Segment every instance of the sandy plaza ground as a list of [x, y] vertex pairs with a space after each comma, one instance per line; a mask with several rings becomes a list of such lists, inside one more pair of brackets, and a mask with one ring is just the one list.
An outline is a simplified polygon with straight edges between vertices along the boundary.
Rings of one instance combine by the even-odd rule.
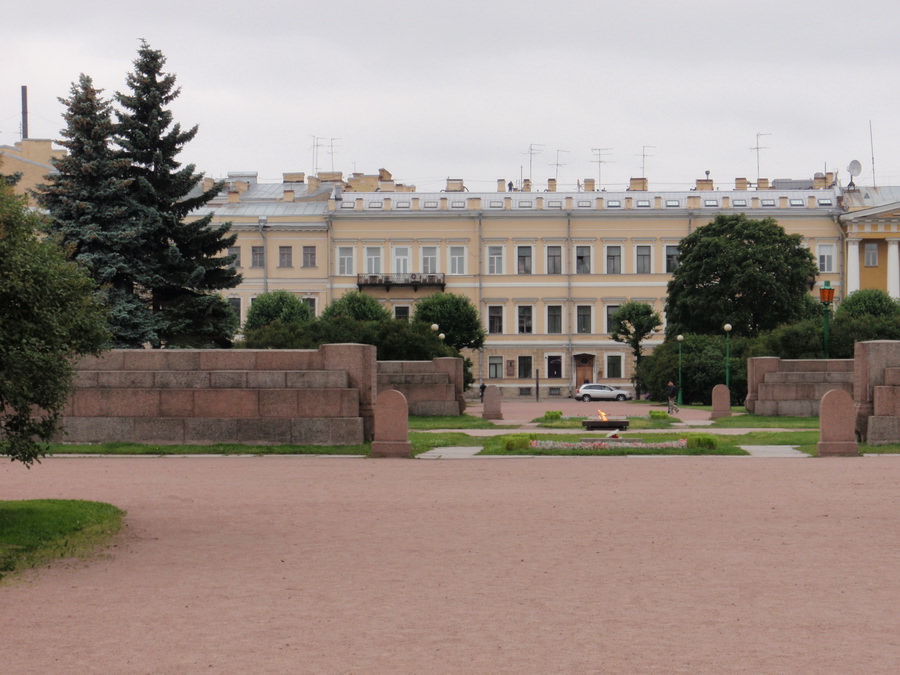
[[273, 456], [267, 457], [50, 457], [30, 470], [7, 461], [0, 465], [1, 498], [76, 498], [112, 502], [127, 511], [126, 527], [108, 550], [90, 560], [62, 561], [0, 584], [0, 662], [4, 673], [886, 673], [900, 665], [900, 529], [897, 525], [900, 457], [770, 459], [754, 457], [571, 457], [416, 460]]

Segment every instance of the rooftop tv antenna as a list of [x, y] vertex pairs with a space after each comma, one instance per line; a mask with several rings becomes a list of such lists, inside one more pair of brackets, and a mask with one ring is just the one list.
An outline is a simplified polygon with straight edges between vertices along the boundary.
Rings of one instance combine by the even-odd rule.
[[856, 187], [852, 179], [861, 174], [861, 163], [857, 160], [853, 160], [848, 164], [847, 170], [851, 177], [851, 179], [847, 187], [851, 189]]
[[640, 155], [642, 159], [641, 162], [641, 178], [645, 178], [646, 176], [645, 166], [647, 157], [652, 157], [652, 155], [648, 155], [647, 150], [654, 148], [657, 146], [647, 145], [642, 146], [642, 151]]
[[540, 153], [542, 148], [544, 147], [544, 144], [535, 144], [533, 143], [529, 145], [527, 153], [525, 153], [529, 155], [529, 180], [532, 180], [532, 176], [533, 160], [534, 155]]
[[561, 152], [569, 152], [568, 150], [564, 150], [556, 149], [556, 162], [550, 165], [555, 167], [555, 171], [554, 178], [558, 180], [558, 171], [560, 166], [567, 166], [559, 161]]
[[872, 183], [873, 187], [876, 187], [875, 172], [875, 162], [874, 147], [872, 125], [871, 119], [869, 122], [870, 140], [871, 157], [872, 165], [872, 172], [873, 174], [872, 179]]
[[757, 172], [757, 184], [759, 183], [760, 175], [760, 150], [764, 149], [768, 149], [767, 146], [760, 146], [760, 137], [765, 136], [771, 135], [771, 133], [765, 132], [756, 132], [756, 145], [749, 149], [755, 150], [756, 154]]
[[600, 148], [592, 148], [592, 152], [596, 154], [596, 159], [592, 160], [594, 162], [598, 164], [598, 183], [597, 188], [598, 190], [602, 189], [602, 163], [609, 163], [609, 161], [603, 159], [603, 156], [613, 150], [615, 148], [609, 147], [602, 147]]

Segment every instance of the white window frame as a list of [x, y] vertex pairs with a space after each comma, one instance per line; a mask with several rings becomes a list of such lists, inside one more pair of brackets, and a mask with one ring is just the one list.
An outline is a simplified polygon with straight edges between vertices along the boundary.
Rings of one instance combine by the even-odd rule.
[[350, 246], [339, 246], [337, 249], [337, 263], [338, 275], [345, 276], [354, 275], [355, 265], [354, 263], [355, 251], [354, 247]]
[[817, 245], [817, 261], [819, 272], [826, 273], [832, 273], [834, 270], [834, 263], [835, 243], [824, 243]]
[[[575, 246], [575, 274], [593, 274], [593, 246], [581, 244]], [[583, 272], [578, 270], [579, 249], [587, 249], [588, 264], [587, 265], [587, 271]]]
[[[561, 275], [565, 273], [564, 253], [564, 249], [563, 245], [552, 244], [545, 246], [545, 266], [546, 264], [545, 272], [548, 274]], [[550, 248], [554, 248], [559, 250], [559, 271], [553, 273], [550, 268]]]
[[452, 275], [462, 275], [466, 274], [466, 246], [452, 245], [448, 247], [448, 273]]
[[[516, 305], [516, 334], [525, 335], [534, 334], [535, 330], [535, 316], [534, 305], [528, 304]], [[529, 327], [531, 329], [523, 332], [521, 322], [522, 310], [526, 309], [530, 312]]]
[[505, 273], [504, 260], [505, 247], [501, 245], [491, 244], [486, 247], [486, 256], [488, 263], [488, 274], [495, 275], [500, 275]]
[[[535, 253], [533, 245], [525, 244], [515, 244], [516, 275], [533, 275], [535, 272]], [[529, 253], [528, 259], [530, 264], [529, 265], [530, 269], [526, 272], [520, 271], [520, 249], [528, 249]]]
[[382, 267], [383, 247], [379, 246], [366, 246], [364, 251], [365, 259], [365, 274], [382, 274]]
[[[623, 263], [624, 259], [623, 250], [624, 248], [622, 244], [609, 244], [604, 246], [604, 274], [614, 274], [619, 275], [625, 272]], [[619, 270], [616, 272], [610, 272], [609, 267], [609, 259], [610, 255], [609, 251], [613, 248], [618, 248]]]
[[[653, 273], [653, 262], [654, 246], [647, 244], [635, 244], [634, 249], [634, 269], [636, 274], [649, 274]], [[639, 250], [643, 248], [649, 249], [649, 269], [646, 271], [639, 271], [638, 266]]]
[[427, 274], [437, 274], [439, 271], [439, 252], [437, 246], [428, 245], [421, 248], [422, 266], [422, 273]]
[[397, 274], [408, 274], [410, 271], [411, 251], [411, 247], [407, 245], [399, 245], [392, 248], [393, 266], [393, 272]]

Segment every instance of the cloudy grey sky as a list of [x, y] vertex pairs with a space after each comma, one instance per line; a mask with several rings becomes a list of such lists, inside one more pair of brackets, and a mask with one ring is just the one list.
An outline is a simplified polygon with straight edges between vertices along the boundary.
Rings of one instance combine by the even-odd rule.
[[30, 137], [57, 138], [62, 127], [60, 98], [83, 71], [108, 93], [123, 89], [141, 37], [163, 52], [183, 91], [173, 108], [182, 126], [199, 125], [199, 134], [180, 156], [210, 176], [223, 177], [230, 171], [257, 171], [261, 181], [278, 181], [284, 171], [342, 170], [370, 173], [386, 167], [399, 182], [416, 184], [419, 190], [440, 189], [447, 177], [462, 177], [471, 191], [495, 189], [497, 179], [514, 180], [531, 175], [539, 187], [556, 175], [561, 189], [574, 189], [579, 178], [601, 177], [604, 188], [621, 189], [644, 170], [652, 189], [684, 189], [708, 170], [719, 186], [728, 187], [736, 176], [757, 177], [757, 145], [762, 178], [807, 178], [817, 171], [837, 170], [846, 185], [848, 162], [857, 158], [864, 168], [856, 183], [873, 184], [871, 125], [877, 185], [900, 185], [900, 39], [900, 5], [886, 0], [757, 0], [749, 2], [699, 0], [626, 2], [602, 0], [444, 0], [242, 1], [28, 0], [4, 4], [0, 104], [0, 145], [20, 140], [20, 87], [28, 85]]

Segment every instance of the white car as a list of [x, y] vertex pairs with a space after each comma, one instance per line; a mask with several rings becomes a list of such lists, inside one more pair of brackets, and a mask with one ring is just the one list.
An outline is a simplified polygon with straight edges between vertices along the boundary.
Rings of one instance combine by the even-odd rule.
[[632, 399], [632, 395], [630, 392], [607, 385], [594, 383], [596, 384], [585, 384], [580, 387], [575, 398], [586, 402], [593, 400], [612, 400], [623, 401]]

